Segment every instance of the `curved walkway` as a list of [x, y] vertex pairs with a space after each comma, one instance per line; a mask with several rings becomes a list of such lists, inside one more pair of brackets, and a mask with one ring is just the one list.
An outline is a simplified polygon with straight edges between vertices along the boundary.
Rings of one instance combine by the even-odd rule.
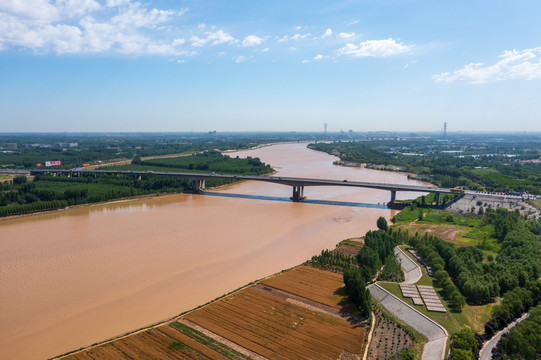
[[400, 262], [405, 275], [405, 281], [402, 283], [412, 284], [416, 283], [421, 278], [422, 274], [421, 268], [401, 249], [397, 246], [394, 250], [394, 252]]
[[492, 360], [492, 351], [496, 346], [502, 336], [519, 323], [527, 318], [529, 316], [528, 312], [521, 317], [510, 324], [505, 328], [499, 332], [483, 345], [479, 355], [479, 360]]
[[[375, 283], [368, 286], [371, 296], [390, 312], [418, 332], [427, 337], [428, 341], [424, 347], [422, 355], [422, 360], [444, 359], [448, 333], [443, 327], [431, 319]], [[422, 276], [421, 268], [397, 246], [394, 250], [400, 262], [405, 274], [405, 279], [404, 283], [413, 284], [417, 282]]]
[[383, 288], [376, 284], [370, 284], [368, 288], [373, 298], [377, 301], [395, 316], [410, 326], [415, 330], [428, 338], [429, 341], [425, 344], [423, 351], [422, 358], [424, 360], [444, 359], [447, 338], [448, 336], [447, 332], [443, 327], [410, 306]]

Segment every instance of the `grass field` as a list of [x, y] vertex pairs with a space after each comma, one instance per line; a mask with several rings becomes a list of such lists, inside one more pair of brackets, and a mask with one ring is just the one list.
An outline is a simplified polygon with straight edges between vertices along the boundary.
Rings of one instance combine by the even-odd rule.
[[541, 209], [541, 200], [529, 200], [528, 202], [533, 206], [539, 209]]
[[[469, 215], [451, 214], [443, 210], [414, 208], [416, 209], [407, 208], [394, 217], [395, 223], [394, 227], [408, 230], [411, 235], [417, 233], [421, 234], [428, 233], [460, 246], [477, 246], [482, 244], [482, 249], [486, 260], [489, 254], [495, 257], [500, 247], [496, 238], [493, 237], [494, 230], [492, 225], [487, 225], [483, 223], [481, 216], [473, 215]], [[420, 211], [423, 211], [423, 220], [418, 220]]]
[[340, 242], [337, 246], [338, 247], [345, 245], [348, 245], [358, 249], [362, 248], [363, 244], [363, 240], [360, 238], [354, 238], [350, 239], [347, 239]]

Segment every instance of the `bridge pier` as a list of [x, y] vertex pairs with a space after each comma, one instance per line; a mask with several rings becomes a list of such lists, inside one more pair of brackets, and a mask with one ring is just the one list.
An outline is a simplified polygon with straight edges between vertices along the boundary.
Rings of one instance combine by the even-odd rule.
[[436, 206], [438, 206], [440, 201], [440, 193], [438, 192], [436, 193], [435, 194], [435, 198]]
[[391, 199], [390, 204], [394, 204], [396, 201], [396, 190], [391, 190]]
[[205, 187], [205, 180], [203, 179], [193, 179], [192, 182], [192, 190], [196, 193], [200, 193]]
[[294, 185], [293, 188], [293, 195], [290, 199], [294, 202], [298, 202], [302, 201], [306, 198], [304, 195], [304, 186], [300, 185]]

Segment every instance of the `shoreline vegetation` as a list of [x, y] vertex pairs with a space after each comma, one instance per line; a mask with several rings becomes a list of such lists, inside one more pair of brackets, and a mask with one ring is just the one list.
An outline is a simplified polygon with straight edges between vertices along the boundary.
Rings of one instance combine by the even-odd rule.
[[314, 150], [322, 151], [339, 158], [334, 164], [346, 166], [358, 166], [364, 164], [365, 167], [381, 170], [406, 172], [416, 174], [413, 178], [431, 183], [437, 186], [452, 188], [458, 187], [476, 191], [503, 192], [527, 192], [528, 194], [541, 195], [541, 162], [537, 161], [540, 156], [538, 148], [540, 143], [533, 141], [520, 142], [503, 139], [493, 140], [485, 138], [475, 139], [465, 139], [457, 138], [454, 143], [451, 139], [444, 141], [437, 139], [422, 139], [352, 142], [313, 143], [307, 146]]
[[[126, 175], [117, 176], [105, 175], [94, 176], [84, 175], [80, 177], [60, 177], [49, 175], [37, 175], [30, 181], [24, 176], [14, 176], [12, 183], [0, 183], [0, 217], [20, 215], [67, 208], [84, 204], [103, 203], [112, 200], [138, 198], [142, 196], [157, 196], [165, 194], [191, 192], [191, 183], [187, 179], [169, 178], [165, 176], [143, 176], [139, 179]], [[254, 175], [269, 174], [275, 171], [268, 165], [263, 163], [257, 158], [232, 158], [213, 150], [188, 156], [172, 157], [161, 158], [144, 161], [137, 157], [128, 165], [115, 165], [111, 169], [128, 170], [159, 171], [177, 171], [235, 173]], [[236, 180], [223, 180], [218, 179], [206, 181], [207, 188], [211, 189], [238, 182]]]

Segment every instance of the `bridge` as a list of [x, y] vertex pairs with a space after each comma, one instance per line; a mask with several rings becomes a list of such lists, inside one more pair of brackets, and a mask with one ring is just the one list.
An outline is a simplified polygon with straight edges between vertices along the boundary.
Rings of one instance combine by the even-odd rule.
[[115, 175], [124, 175], [135, 176], [139, 178], [142, 176], [168, 176], [179, 177], [191, 180], [192, 186], [194, 192], [201, 192], [205, 187], [205, 180], [214, 179], [243, 180], [262, 181], [291, 186], [293, 190], [291, 200], [295, 202], [303, 201], [306, 198], [304, 194], [304, 188], [308, 186], [341, 186], [367, 188], [390, 191], [391, 195], [390, 204], [396, 202], [396, 192], [400, 191], [405, 192], [431, 192], [436, 194], [436, 204], [439, 204], [439, 200], [440, 194], [462, 194], [447, 188], [442, 188], [419, 185], [409, 185], [341, 180], [320, 179], [291, 177], [271, 176], [262, 176], [231, 174], [202, 173], [180, 172], [140, 171], [116, 170], [79, 170], [75, 169], [71, 170], [51, 169], [37, 169], [35, 170], [29, 170], [30, 175], [46, 174], [72, 176], [80, 176], [86, 174], [92, 174], [96, 176], [100, 174]]

